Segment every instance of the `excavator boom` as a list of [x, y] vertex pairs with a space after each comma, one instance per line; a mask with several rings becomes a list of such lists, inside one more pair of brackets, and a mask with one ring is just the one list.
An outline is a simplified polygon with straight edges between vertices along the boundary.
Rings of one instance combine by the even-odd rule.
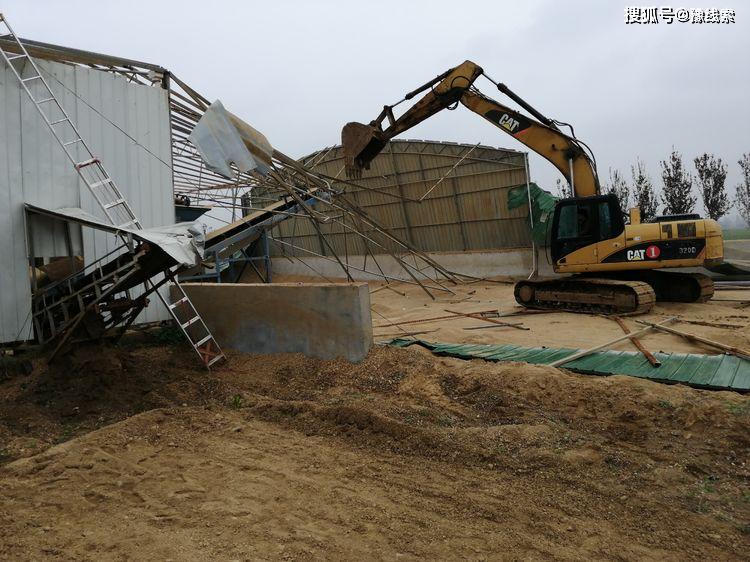
[[[371, 161], [385, 146], [389, 140], [444, 109], [454, 106], [459, 102], [547, 159], [565, 175], [577, 196], [591, 196], [599, 194], [599, 184], [594, 163], [578, 140], [561, 132], [552, 120], [546, 118], [503, 84], [497, 84], [498, 89], [531, 113], [536, 119], [527, 116], [504, 105], [480, 93], [473, 85], [477, 78], [484, 73], [482, 68], [469, 60], [446, 72], [406, 95], [403, 101], [411, 99], [423, 91], [430, 89], [423, 97], [398, 118], [393, 115], [393, 106], [385, 106], [380, 115], [368, 125], [354, 122], [349, 123], [342, 129], [342, 146], [346, 161], [346, 170], [349, 177], [360, 178], [363, 169], [368, 169]], [[383, 129], [383, 123], [387, 118], [388, 126]]]
[[[370, 162], [385, 146], [390, 139], [409, 129], [440, 111], [457, 103], [461, 97], [482, 73], [482, 69], [470, 61], [466, 61], [460, 65], [440, 75], [406, 95], [403, 100], [409, 100], [425, 90], [431, 90], [400, 117], [396, 119], [392, 111], [394, 106], [385, 106], [379, 116], [368, 125], [354, 122], [349, 123], [342, 129], [342, 145], [346, 161], [346, 172], [349, 177], [360, 178], [363, 169], [369, 169]], [[382, 123], [387, 117], [389, 125], [383, 130]]]

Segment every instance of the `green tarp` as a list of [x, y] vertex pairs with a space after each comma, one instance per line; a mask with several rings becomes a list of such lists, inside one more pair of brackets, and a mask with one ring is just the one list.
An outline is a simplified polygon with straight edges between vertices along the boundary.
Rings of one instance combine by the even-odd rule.
[[[750, 389], [750, 361], [731, 355], [713, 355], [670, 353], [657, 353], [653, 354], [663, 363], [656, 369], [638, 352], [606, 350], [594, 353], [565, 364], [564, 368], [581, 373], [596, 375], [627, 375], [667, 383], [681, 383], [700, 388], [746, 392]], [[548, 364], [575, 353], [580, 350], [567, 348], [525, 347], [513, 345], [436, 343], [419, 340], [395, 339], [389, 345], [405, 347], [415, 344], [423, 346], [436, 354], [468, 359], [482, 359], [490, 361], [517, 361], [535, 364]]]
[[545, 245], [548, 238], [547, 233], [552, 219], [555, 206], [558, 199], [548, 192], [542, 189], [536, 184], [531, 182], [528, 190], [525, 184], [510, 189], [508, 195], [508, 210], [513, 210], [528, 205], [529, 191], [531, 195], [532, 205], [533, 226], [532, 233], [534, 241], [539, 245]]

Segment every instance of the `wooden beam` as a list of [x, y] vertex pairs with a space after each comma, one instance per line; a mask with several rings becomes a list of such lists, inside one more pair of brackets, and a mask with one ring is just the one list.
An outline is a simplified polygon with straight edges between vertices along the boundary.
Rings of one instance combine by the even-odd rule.
[[675, 321], [678, 317], [670, 317], [658, 325], [652, 324], [636, 332], [619, 337], [589, 349], [580, 351], [569, 356], [556, 361], [549, 364], [549, 366], [555, 367], [559, 367], [566, 363], [582, 358], [612, 345], [633, 337], [637, 337], [646, 333], [652, 329], [660, 328], [664, 324]]

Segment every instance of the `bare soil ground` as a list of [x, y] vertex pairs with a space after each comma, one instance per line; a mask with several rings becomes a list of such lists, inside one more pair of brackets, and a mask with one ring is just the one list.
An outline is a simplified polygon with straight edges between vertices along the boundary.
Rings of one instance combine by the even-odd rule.
[[[489, 323], [474, 319], [457, 317], [432, 322], [400, 323], [420, 319], [450, 316], [449, 310], [464, 313], [491, 310], [507, 313], [520, 309], [514, 300], [512, 283], [486, 282], [450, 287], [453, 294], [433, 290], [434, 300], [416, 285], [394, 284], [391, 289], [383, 288], [382, 284], [371, 284], [372, 314], [375, 340], [386, 340], [411, 334], [416, 338], [432, 341], [463, 343], [506, 343], [529, 346], [568, 347], [586, 349], [623, 335], [621, 328], [613, 319], [601, 316], [560, 312], [501, 318], [505, 322], [520, 322], [530, 330], [490, 327]], [[673, 327], [717, 341], [750, 350], [750, 288], [743, 290], [716, 290], [713, 300], [706, 303], [658, 303], [649, 314], [623, 319], [633, 332], [643, 327], [636, 320], [659, 322], [676, 315], [682, 320]], [[715, 354], [717, 350], [690, 342], [670, 334], [651, 332], [640, 339], [650, 351], [684, 352]], [[624, 341], [611, 349], [635, 350], [631, 343]], [[466, 329], [483, 326], [483, 329]]]
[[[180, 345], [153, 344], [79, 349], [51, 368], [38, 363], [32, 373], [6, 372], [0, 387], [0, 559], [111, 560], [142, 559], [205, 560], [292, 559], [495, 559], [750, 560], [750, 397], [734, 393], [704, 391], [616, 376], [601, 379], [547, 367], [438, 358], [422, 350], [376, 347], [363, 363], [313, 360], [298, 355], [254, 356], [234, 353], [225, 366], [208, 374], [197, 367], [190, 350]], [[479, 321], [450, 321], [424, 338], [445, 341], [510, 341], [514, 338], [560, 338], [563, 328], [578, 345], [618, 334], [618, 326], [605, 318], [558, 314], [523, 317], [529, 333], [511, 329], [463, 330]], [[386, 289], [373, 294], [374, 307], [386, 318], [436, 315], [441, 309], [511, 308], [506, 285], [481, 284], [436, 303], [407, 289], [407, 297]], [[747, 324], [747, 310], [719, 302], [681, 309], [682, 316]], [[687, 345], [670, 336], [643, 340], [652, 349]], [[747, 330], [722, 330], [725, 341], [747, 344]], [[717, 335], [710, 326], [682, 325], [692, 331]], [[670, 313], [659, 307], [652, 317]], [[450, 304], [466, 296], [478, 299]]]

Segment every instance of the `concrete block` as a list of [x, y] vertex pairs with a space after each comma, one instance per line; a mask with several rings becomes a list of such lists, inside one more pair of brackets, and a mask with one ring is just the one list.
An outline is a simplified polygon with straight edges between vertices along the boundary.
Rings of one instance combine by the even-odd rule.
[[300, 352], [312, 357], [327, 359], [342, 357], [354, 362], [361, 361], [367, 354], [372, 344], [372, 326], [369, 291], [366, 283], [340, 284], [317, 283], [239, 284], [183, 283], [183, 287], [218, 342], [220, 346], [250, 353], [265, 354], [288, 352]]

